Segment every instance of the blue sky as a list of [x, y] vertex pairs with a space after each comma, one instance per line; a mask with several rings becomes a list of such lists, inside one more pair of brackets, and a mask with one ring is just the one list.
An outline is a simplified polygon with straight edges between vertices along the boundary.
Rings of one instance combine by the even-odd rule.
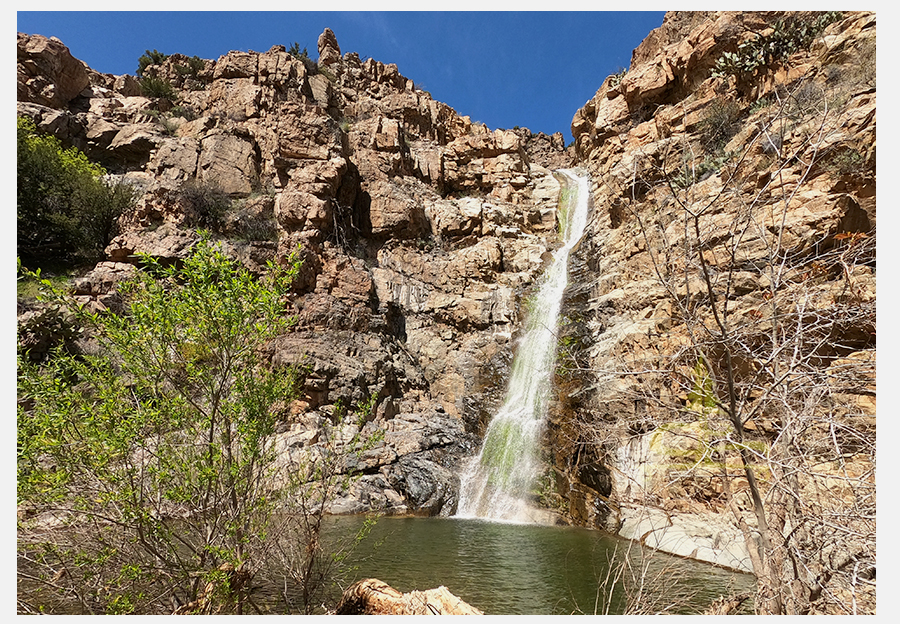
[[343, 54], [350, 51], [387, 63], [396, 63], [401, 73], [456, 110], [493, 128], [529, 127], [533, 132], [562, 132], [569, 143], [571, 119], [578, 108], [593, 96], [607, 75], [629, 66], [632, 50], [663, 20], [664, 12], [561, 11], [385, 12], [206, 12], [99, 12], [17, 11], [17, 31], [59, 37], [75, 56], [97, 71], [114, 74], [135, 73], [139, 58], [147, 49], [215, 59], [231, 50], [267, 51], [272, 45], [297, 43], [316, 59], [318, 35], [328, 26], [335, 32]]

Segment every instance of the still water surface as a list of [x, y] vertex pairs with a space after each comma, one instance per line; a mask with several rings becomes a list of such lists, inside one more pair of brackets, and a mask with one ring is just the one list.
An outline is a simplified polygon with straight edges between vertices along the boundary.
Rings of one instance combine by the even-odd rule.
[[[628, 600], [622, 583], [607, 580], [621, 564], [631, 564], [627, 575], [630, 595], [635, 596], [636, 579], [644, 569], [645, 589], [639, 603], [644, 612], [659, 612], [669, 605], [674, 613], [697, 613], [722, 594], [752, 590], [755, 577], [655, 552], [616, 537], [581, 528], [507, 524], [460, 518], [381, 518], [353, 556], [358, 569], [357, 578], [375, 577], [404, 592], [445, 586], [463, 600], [489, 614], [516, 614], [625, 613]], [[327, 530], [345, 535], [356, 530], [364, 520], [359, 517], [332, 517]]]

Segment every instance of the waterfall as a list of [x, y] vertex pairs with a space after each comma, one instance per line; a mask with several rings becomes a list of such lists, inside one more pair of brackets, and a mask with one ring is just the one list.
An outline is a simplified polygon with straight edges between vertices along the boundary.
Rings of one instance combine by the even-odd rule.
[[552, 262], [541, 278], [536, 294], [527, 301], [525, 330], [514, 357], [505, 401], [488, 426], [481, 450], [461, 477], [461, 488], [457, 516], [513, 522], [528, 522], [531, 509], [527, 502], [528, 495], [534, 489], [540, 466], [538, 447], [547, 410], [556, 357], [557, 337], [556, 333], [563, 293], [567, 285], [569, 254], [582, 237], [587, 220], [589, 200], [589, 177], [566, 170], [559, 170], [563, 184], [558, 212], [558, 218], [563, 246], [554, 253]]

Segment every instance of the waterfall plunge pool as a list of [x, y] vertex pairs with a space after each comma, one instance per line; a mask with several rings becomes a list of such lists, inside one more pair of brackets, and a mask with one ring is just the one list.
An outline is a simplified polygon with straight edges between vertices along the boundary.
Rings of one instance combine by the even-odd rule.
[[[583, 234], [589, 210], [589, 178], [581, 173], [560, 170], [558, 178], [563, 188], [560, 204], [561, 246], [540, 281], [514, 361], [506, 399], [489, 426], [480, 452], [463, 475], [458, 518], [387, 517], [379, 519], [371, 533], [350, 559], [358, 567], [356, 579], [375, 577], [404, 592], [445, 586], [453, 593], [487, 614], [546, 614], [699, 613], [720, 596], [752, 591], [756, 580], [752, 576], [653, 551], [627, 540], [587, 529], [483, 520], [522, 520], [526, 516], [524, 499], [537, 471], [536, 450], [545, 415], [556, 351], [556, 327], [567, 279], [568, 258]], [[357, 517], [330, 517], [327, 529], [334, 535], [354, 535], [365, 519]]]
[[[488, 614], [619, 614], [630, 612], [698, 613], [720, 596], [755, 590], [755, 577], [648, 549], [624, 539], [584, 528], [501, 523], [474, 519], [405, 517], [381, 517], [350, 559], [357, 568], [355, 579], [375, 577], [404, 592], [445, 586], [454, 594]], [[365, 518], [356, 516], [329, 517], [324, 535], [351, 535], [360, 528]], [[644, 585], [642, 594], [638, 594], [642, 572]]]

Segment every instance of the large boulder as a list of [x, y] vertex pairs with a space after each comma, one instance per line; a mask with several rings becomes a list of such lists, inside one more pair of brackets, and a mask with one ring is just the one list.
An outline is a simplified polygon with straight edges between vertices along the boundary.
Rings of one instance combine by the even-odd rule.
[[49, 38], [39, 35], [31, 35], [17, 33], [17, 100], [32, 102], [56, 108], [64, 108], [90, 84], [90, 80], [87, 66], [81, 61], [73, 57], [67, 47], [56, 37]]
[[423, 591], [414, 591], [404, 594], [380, 580], [371, 578], [359, 581], [345, 591], [339, 604], [335, 611], [336, 615], [484, 615], [481, 611], [454, 595], [444, 586]]

